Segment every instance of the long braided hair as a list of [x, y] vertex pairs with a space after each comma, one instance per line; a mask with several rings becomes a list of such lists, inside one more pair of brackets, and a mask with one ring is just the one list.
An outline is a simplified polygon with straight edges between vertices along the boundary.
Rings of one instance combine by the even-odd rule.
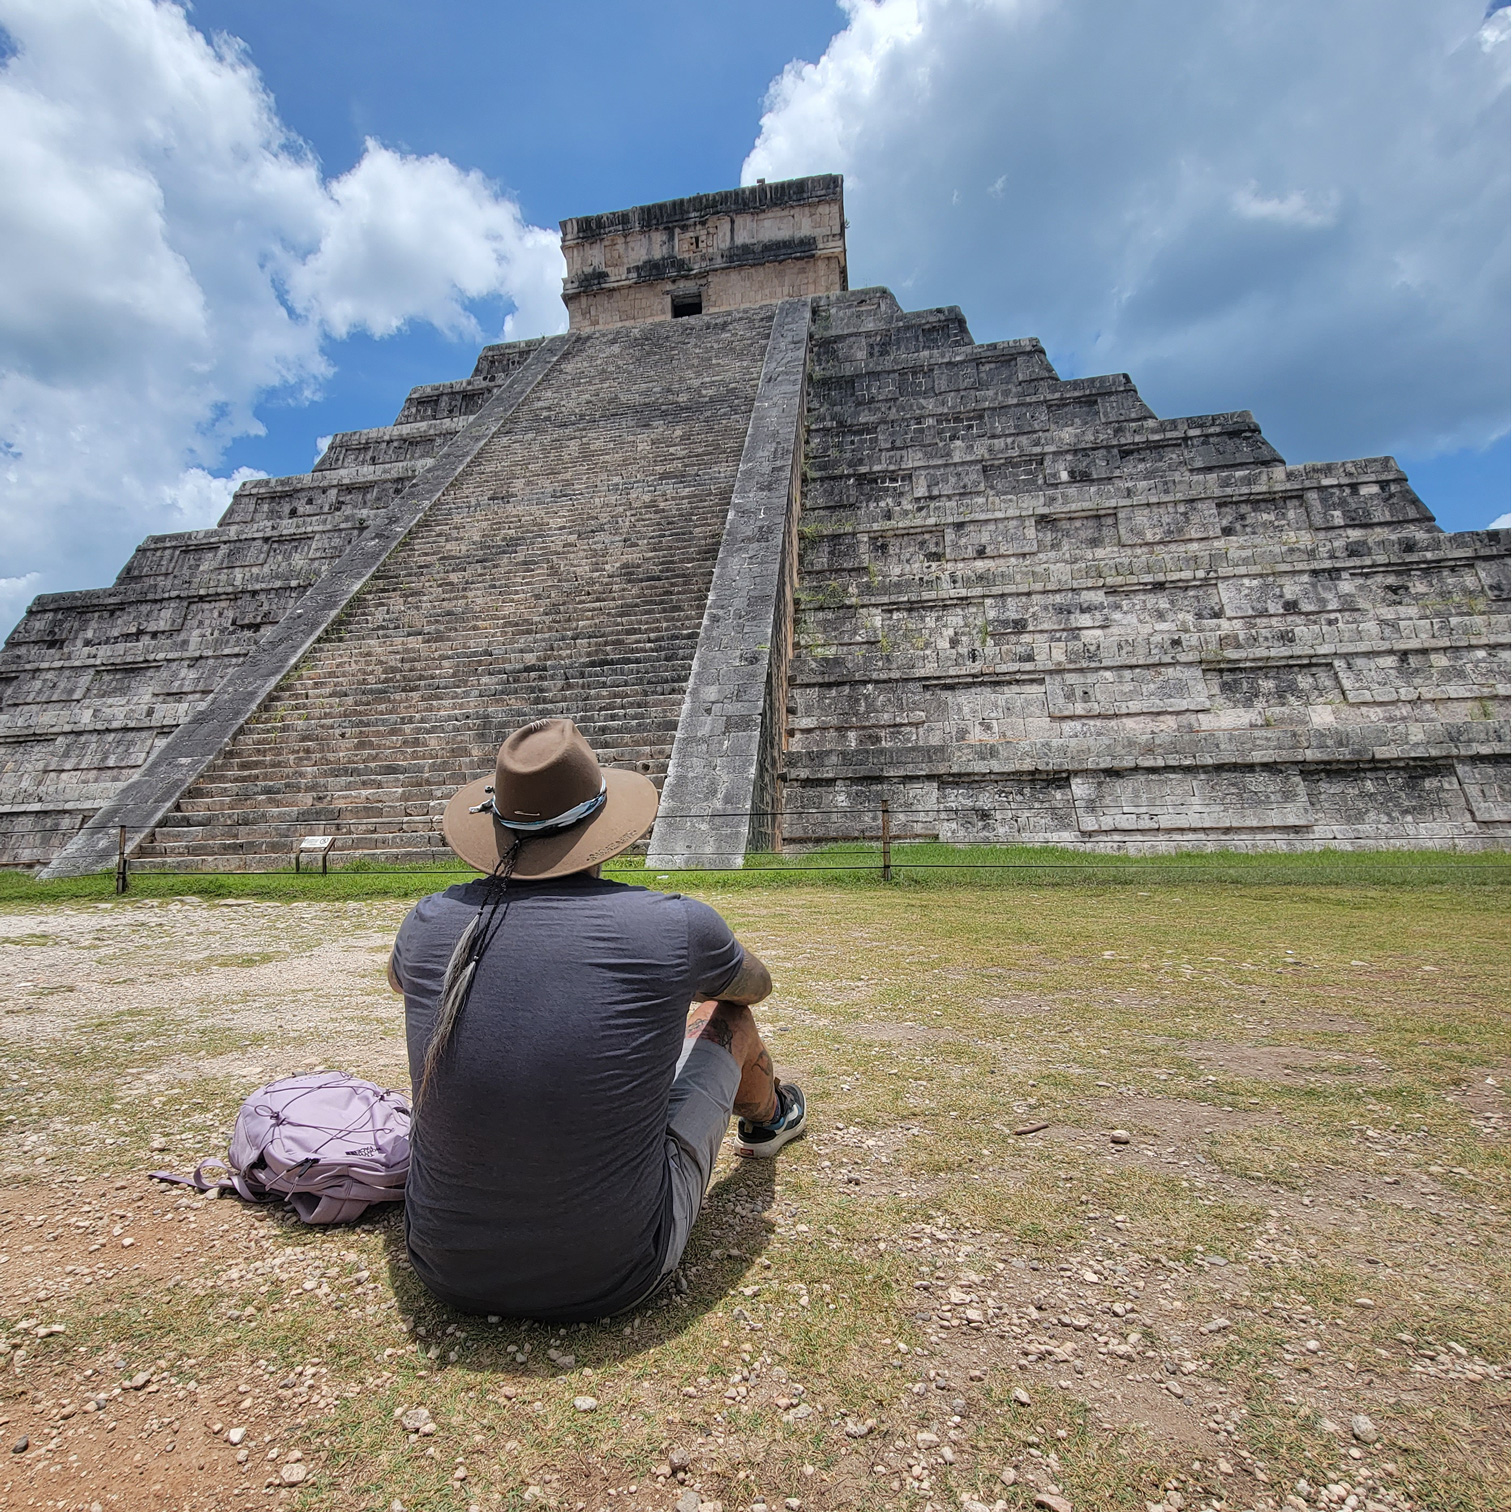
[[521, 847], [526, 841], [518, 838], [486, 881], [488, 892], [483, 904], [461, 934], [449, 960], [443, 979], [443, 988], [435, 1022], [424, 1058], [419, 1088], [415, 1100], [416, 1110], [424, 1102], [441, 1059], [451, 1039], [458, 1019], [469, 997], [479, 962], [503, 925], [511, 896], [508, 887]]

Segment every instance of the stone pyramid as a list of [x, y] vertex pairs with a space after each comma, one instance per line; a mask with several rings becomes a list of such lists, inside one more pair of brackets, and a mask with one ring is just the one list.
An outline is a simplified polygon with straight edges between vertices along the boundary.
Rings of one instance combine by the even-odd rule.
[[959, 309], [904, 312], [885, 289], [848, 290], [841, 181], [817, 176], [565, 221], [567, 335], [485, 348], [470, 378], [414, 389], [393, 425], [338, 435], [310, 474], [243, 484], [216, 529], [148, 538], [108, 589], [40, 596], [0, 653], [0, 863], [68, 876], [110, 864], [122, 825], [136, 857], [187, 869], [286, 866], [301, 836], [334, 835], [336, 856], [414, 864], [440, 858], [439, 812], [455, 786], [486, 769], [504, 732], [539, 714], [573, 715], [606, 761], [651, 773], [664, 792], [649, 857], [657, 866], [738, 865], [748, 850], [875, 837], [884, 798], [899, 838], [1066, 844], [1096, 850], [1504, 845], [1507, 836], [1507, 532], [1442, 533], [1391, 458], [1286, 466], [1247, 412], [1158, 420], [1125, 374], [1061, 381], [1034, 339], [976, 345]]

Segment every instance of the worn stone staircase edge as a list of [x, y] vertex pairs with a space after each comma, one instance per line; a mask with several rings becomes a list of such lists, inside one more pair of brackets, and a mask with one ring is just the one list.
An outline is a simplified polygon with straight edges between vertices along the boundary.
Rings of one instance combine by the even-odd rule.
[[39, 876], [46, 879], [85, 875], [108, 868], [115, 858], [120, 827], [126, 827], [128, 849], [153, 829], [372, 576], [491, 437], [501, 428], [571, 345], [582, 338], [567, 336], [547, 337], [469, 423], [437, 455], [433, 463], [392, 502], [212, 694], [145, 763], [142, 769], [94, 814]]
[[794, 585], [802, 428], [812, 300], [806, 297], [781, 301], [775, 315], [712, 580], [647, 859], [648, 867], [741, 867], [751, 838], [770, 841], [776, 804], [776, 773], [781, 751]]

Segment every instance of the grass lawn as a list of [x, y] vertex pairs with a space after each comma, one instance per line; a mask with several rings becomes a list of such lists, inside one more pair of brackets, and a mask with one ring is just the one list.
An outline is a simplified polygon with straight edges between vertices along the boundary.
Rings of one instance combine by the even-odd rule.
[[[221, 1153], [240, 1099], [272, 1077], [329, 1065], [404, 1086], [400, 1009], [382, 981], [387, 945], [421, 879], [146, 879], [118, 903], [105, 882], [0, 887], [0, 1505], [69, 1508], [604, 1509], [753, 1508], [1061, 1509], [1338, 1507], [1478, 1511], [1507, 1505], [1508, 1308], [1506, 859], [1234, 858], [924, 879], [709, 878], [696, 885], [772, 967], [779, 990], [757, 1013], [780, 1069], [808, 1091], [813, 1132], [773, 1164], [723, 1161], [674, 1293], [625, 1319], [562, 1331], [456, 1315], [428, 1298], [406, 1265], [397, 1213], [322, 1232], [273, 1211], [150, 1183], [144, 1173]], [[395, 1415], [419, 1406], [434, 1431], [409, 1433]]]

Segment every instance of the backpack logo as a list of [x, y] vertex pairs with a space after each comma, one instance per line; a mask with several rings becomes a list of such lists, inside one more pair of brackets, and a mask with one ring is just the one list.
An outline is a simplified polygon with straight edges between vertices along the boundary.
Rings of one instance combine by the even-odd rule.
[[377, 1146], [370, 1146], [346, 1150], [345, 1155], [352, 1156], [369, 1157], [379, 1153]]

